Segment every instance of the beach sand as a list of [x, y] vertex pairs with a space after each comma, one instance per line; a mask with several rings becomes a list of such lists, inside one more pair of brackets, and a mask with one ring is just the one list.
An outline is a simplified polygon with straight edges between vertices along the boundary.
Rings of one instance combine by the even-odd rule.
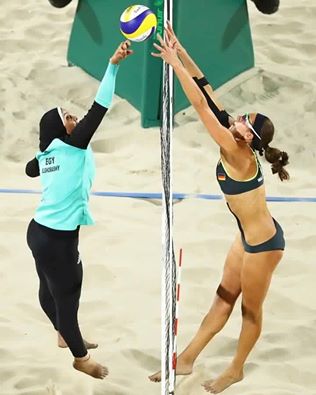
[[[81, 328], [85, 338], [99, 342], [99, 348], [90, 352], [94, 358], [108, 366], [111, 374], [102, 382], [73, 370], [71, 353], [56, 347], [56, 334], [41, 309], [37, 297], [38, 282], [32, 257], [25, 240], [26, 229], [41, 196], [37, 194], [0, 194], [0, 395], [160, 395], [160, 385], [150, 382], [147, 376], [160, 368], [161, 201], [91, 196], [91, 208], [96, 220], [96, 226], [82, 228], [80, 249], [84, 265], [84, 280], [80, 311]], [[45, 110], [60, 104], [82, 117], [93, 99], [99, 83], [76, 67], [67, 68], [66, 51], [76, 2], [63, 10], [54, 9], [45, 1], [31, 0], [18, 6], [15, 1], [3, 3], [0, 18], [1, 52], [0, 67], [0, 188], [40, 189], [39, 180], [27, 178], [24, 173], [25, 163], [33, 157], [38, 145], [38, 121]], [[316, 81], [316, 3], [312, 0], [282, 1], [278, 14], [267, 16], [259, 13], [251, 2], [249, 7], [257, 67], [218, 89], [219, 98], [234, 115], [247, 110], [264, 112], [274, 120], [276, 127], [275, 146], [289, 153], [291, 181], [282, 183], [273, 175], [268, 164], [262, 160], [268, 196], [293, 197], [316, 197], [314, 169], [316, 165], [315, 133]], [[286, 254], [275, 273], [265, 306], [263, 335], [246, 363], [244, 380], [224, 391], [228, 395], [316, 395], [316, 376], [314, 370], [316, 360], [315, 233], [316, 214], [315, 203], [293, 202], [270, 202], [271, 214], [283, 225], [287, 242]], [[226, 253], [237, 230], [235, 221], [223, 202], [191, 198], [174, 204], [174, 237], [176, 254], [183, 247], [183, 262], [178, 349], [182, 350], [192, 337], [209, 307], [220, 278]], [[116, 96], [114, 103], [93, 140], [92, 146], [96, 155], [97, 175], [93, 190], [100, 191], [161, 192], [159, 129], [141, 129], [139, 112], [124, 100]], [[193, 110], [189, 108], [177, 115], [174, 136], [174, 192], [220, 194], [214, 175], [219, 152]], [[200, 383], [219, 374], [231, 360], [236, 346], [241, 323], [239, 306], [237, 304], [232, 318], [224, 329], [202, 353], [191, 376], [178, 378], [176, 395], [195, 395], [206, 394]]]

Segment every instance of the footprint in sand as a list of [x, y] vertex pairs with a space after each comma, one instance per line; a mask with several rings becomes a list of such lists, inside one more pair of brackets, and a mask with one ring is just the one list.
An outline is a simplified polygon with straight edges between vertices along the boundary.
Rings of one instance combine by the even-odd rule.
[[158, 366], [159, 368], [160, 363], [160, 359], [157, 358], [152, 356], [147, 353], [135, 349], [131, 349], [123, 352], [124, 355], [130, 359], [134, 361], [141, 367], [151, 371], [157, 369]]

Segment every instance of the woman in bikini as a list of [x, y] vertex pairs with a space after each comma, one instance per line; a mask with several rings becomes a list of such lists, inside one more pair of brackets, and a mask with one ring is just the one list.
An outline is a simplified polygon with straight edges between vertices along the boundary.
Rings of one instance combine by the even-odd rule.
[[[220, 159], [216, 168], [217, 179], [224, 194], [230, 212], [235, 216], [239, 230], [227, 255], [221, 281], [217, 289], [213, 304], [203, 320], [195, 336], [186, 348], [179, 356], [177, 364], [177, 375], [190, 374], [197, 357], [215, 335], [224, 327], [232, 312], [237, 298], [241, 295], [242, 326], [236, 352], [231, 363], [217, 379], [206, 381], [203, 385], [206, 391], [213, 393], [219, 393], [243, 378], [243, 367], [248, 356], [260, 336], [262, 325], [262, 307], [275, 269], [282, 257], [285, 244], [282, 228], [271, 215], [266, 203], [266, 196], [263, 177], [256, 150], [272, 164], [272, 172], [278, 174], [281, 181], [288, 179], [289, 175], [283, 167], [288, 163], [288, 154], [270, 146], [275, 131], [270, 119], [259, 113], [246, 114], [233, 119], [214, 98], [211, 87], [200, 70], [179, 42], [170, 25], [168, 23], [165, 42], [159, 37], [160, 45], [153, 44], [159, 52], [151, 55], [161, 58], [172, 67], [181, 84], [184, 91], [210, 135], [220, 148]], [[149, 377], [153, 381], [160, 381], [161, 377], [159, 372]]]

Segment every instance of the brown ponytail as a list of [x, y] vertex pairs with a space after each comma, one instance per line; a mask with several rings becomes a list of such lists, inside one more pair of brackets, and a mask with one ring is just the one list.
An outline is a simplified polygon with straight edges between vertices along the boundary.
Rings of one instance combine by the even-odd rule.
[[290, 178], [289, 174], [284, 168], [289, 162], [289, 158], [287, 153], [276, 148], [270, 147], [268, 144], [265, 148], [264, 146], [264, 151], [265, 157], [268, 162], [272, 164], [271, 166], [272, 172], [273, 174], [278, 173], [279, 177], [281, 181], [287, 180]]

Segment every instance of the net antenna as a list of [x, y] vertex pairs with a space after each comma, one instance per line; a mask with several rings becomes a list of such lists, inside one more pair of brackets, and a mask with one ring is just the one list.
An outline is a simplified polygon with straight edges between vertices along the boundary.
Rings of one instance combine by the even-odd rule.
[[[162, 268], [161, 291], [161, 395], [173, 395], [175, 392], [175, 374], [176, 356], [175, 358], [176, 340], [175, 334], [176, 328], [176, 266], [173, 242], [173, 217], [172, 164], [172, 143], [173, 121], [173, 69], [163, 61], [163, 69], [162, 110], [162, 122], [160, 131], [161, 143], [162, 195]], [[173, 18], [173, 0], [164, 0], [164, 27], [168, 19], [172, 25]]]

